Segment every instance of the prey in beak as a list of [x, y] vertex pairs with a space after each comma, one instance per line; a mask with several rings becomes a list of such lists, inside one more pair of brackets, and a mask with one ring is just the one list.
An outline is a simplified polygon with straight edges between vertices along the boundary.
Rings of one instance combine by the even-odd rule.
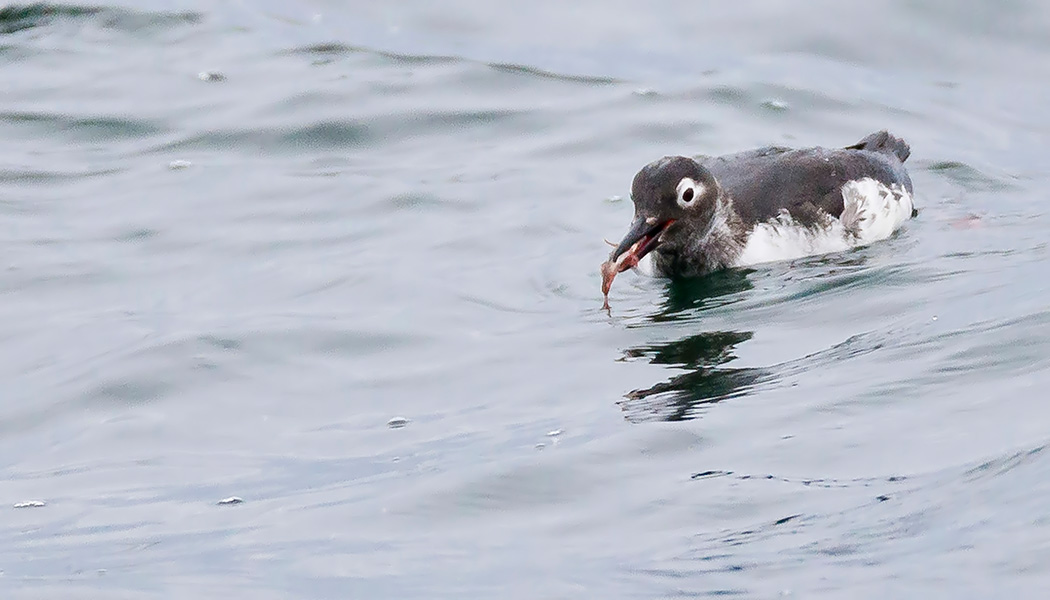
[[668, 219], [661, 221], [653, 217], [646, 219], [638, 217], [634, 221], [622, 240], [611, 253], [608, 260], [601, 265], [602, 287], [604, 298], [603, 308], [609, 309], [608, 296], [613, 280], [617, 274], [636, 266], [643, 257], [656, 248], [659, 244], [661, 234], [676, 220]]

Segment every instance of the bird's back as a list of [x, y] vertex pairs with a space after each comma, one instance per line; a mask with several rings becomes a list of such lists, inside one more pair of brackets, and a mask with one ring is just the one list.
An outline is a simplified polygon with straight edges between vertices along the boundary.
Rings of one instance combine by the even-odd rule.
[[797, 223], [804, 224], [821, 219], [825, 215], [840, 217], [844, 207], [842, 189], [847, 182], [871, 178], [889, 187], [902, 186], [910, 193], [912, 189], [911, 181], [903, 165], [910, 152], [908, 144], [882, 130], [870, 135], [856, 144], [843, 148], [812, 148], [795, 150], [781, 147], [768, 147], [737, 154], [699, 160], [716, 178], [733, 201], [734, 208], [745, 223], [752, 224], [766, 221], [776, 216], [785, 209]]

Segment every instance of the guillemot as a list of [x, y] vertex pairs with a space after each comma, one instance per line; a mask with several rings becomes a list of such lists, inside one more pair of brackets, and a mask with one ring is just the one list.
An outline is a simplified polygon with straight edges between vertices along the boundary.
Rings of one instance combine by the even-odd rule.
[[887, 238], [914, 214], [912, 182], [903, 164], [910, 154], [909, 144], [884, 130], [871, 134], [853, 145], [830, 149], [818, 147], [801, 149], [773, 146], [726, 156], [693, 158], [669, 155], [644, 166], [633, 179], [631, 195], [635, 210], [629, 229], [601, 268], [606, 305], [614, 276], [630, 268], [656, 276], [698, 276], [717, 270], [846, 250]]

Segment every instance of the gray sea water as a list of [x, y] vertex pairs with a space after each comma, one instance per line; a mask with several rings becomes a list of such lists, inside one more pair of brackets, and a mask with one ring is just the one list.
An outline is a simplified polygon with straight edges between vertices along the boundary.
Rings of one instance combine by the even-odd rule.
[[[1050, 278], [1047, 243], [1050, 226], [1050, 5], [1034, 0], [639, 2], [420, 2], [120, 0], [103, 4], [0, 4], [0, 597], [13, 599], [276, 598], [1044, 598], [1050, 586]], [[630, 220], [629, 184], [638, 167], [664, 154], [723, 154], [768, 144], [840, 146], [884, 127], [909, 141], [919, 215], [892, 239], [862, 249], [674, 283], [621, 274], [604, 313], [597, 268]]]

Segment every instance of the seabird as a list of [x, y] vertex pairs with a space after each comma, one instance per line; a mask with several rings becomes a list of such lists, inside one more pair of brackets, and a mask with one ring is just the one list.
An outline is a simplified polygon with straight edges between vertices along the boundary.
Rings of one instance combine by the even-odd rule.
[[645, 166], [635, 176], [630, 194], [636, 210], [628, 231], [601, 267], [606, 306], [613, 277], [631, 267], [654, 276], [682, 277], [698, 276], [717, 270], [845, 250], [887, 238], [914, 214], [912, 182], [903, 164], [911, 153], [907, 142], [881, 130], [845, 148], [807, 148], [767, 147], [732, 155], [713, 157], [666, 156]]

